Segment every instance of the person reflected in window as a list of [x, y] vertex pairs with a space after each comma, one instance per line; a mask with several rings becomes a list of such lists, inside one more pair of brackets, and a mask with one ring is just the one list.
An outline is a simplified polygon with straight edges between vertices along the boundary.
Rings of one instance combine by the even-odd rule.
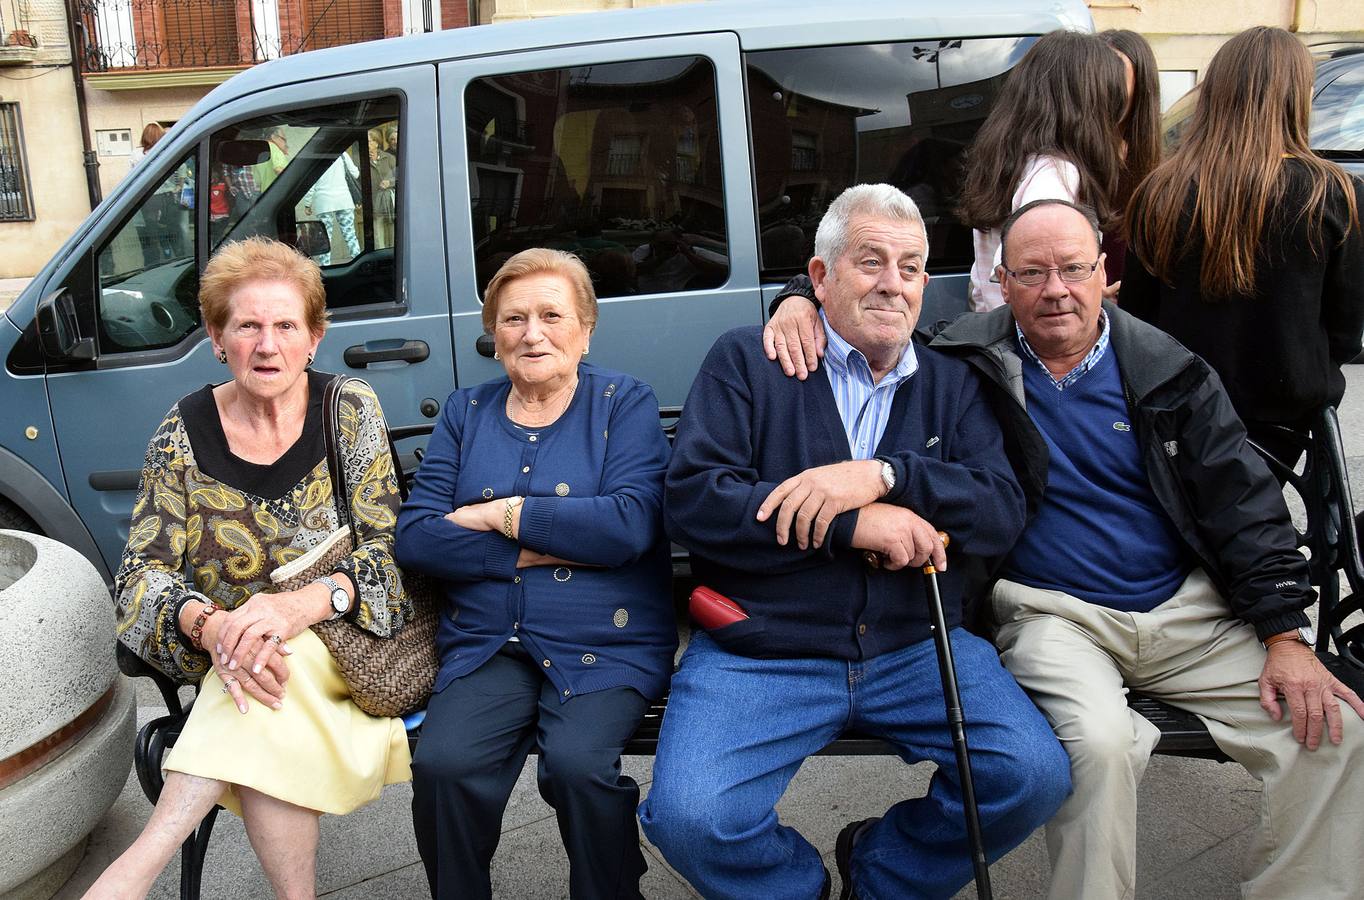
[[680, 228], [675, 226], [657, 230], [647, 243], [642, 244], [632, 253], [636, 268], [639, 293], [662, 293], [719, 286], [728, 274], [728, 258], [719, 250], [705, 246], [706, 242], [700, 235], [684, 233]]
[[327, 226], [331, 249], [314, 257], [319, 265], [326, 266], [332, 264], [339, 243], [344, 244], [348, 254], [342, 263], [360, 256], [361, 249], [356, 230], [355, 208], [357, 203], [352, 194], [349, 179], [358, 179], [359, 170], [347, 152], [341, 152], [302, 198], [305, 213], [315, 216]]

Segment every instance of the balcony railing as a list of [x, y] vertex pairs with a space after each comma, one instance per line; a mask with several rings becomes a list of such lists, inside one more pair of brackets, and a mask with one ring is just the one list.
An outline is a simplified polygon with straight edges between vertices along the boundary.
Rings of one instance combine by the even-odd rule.
[[383, 0], [77, 0], [83, 37], [81, 50], [84, 71], [184, 69], [245, 66], [281, 56], [322, 48], [372, 40], [401, 33], [401, 21], [386, 27]]

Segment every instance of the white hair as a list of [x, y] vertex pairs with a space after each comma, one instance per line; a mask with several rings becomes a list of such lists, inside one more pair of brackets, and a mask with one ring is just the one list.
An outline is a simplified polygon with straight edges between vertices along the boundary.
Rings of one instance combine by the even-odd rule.
[[882, 184], [860, 184], [847, 188], [829, 205], [820, 222], [815, 236], [814, 254], [830, 266], [846, 252], [851, 220], [855, 216], [871, 216], [916, 224], [924, 237], [924, 259], [928, 257], [927, 231], [921, 214], [915, 202], [907, 195], [892, 185]]

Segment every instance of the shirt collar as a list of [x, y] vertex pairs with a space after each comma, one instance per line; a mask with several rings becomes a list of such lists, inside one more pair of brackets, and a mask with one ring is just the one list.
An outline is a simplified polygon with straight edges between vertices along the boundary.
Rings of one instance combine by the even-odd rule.
[[1085, 374], [1096, 366], [1103, 359], [1110, 342], [1109, 320], [1106, 311], [1100, 309], [1100, 334], [1094, 346], [1082, 361], [1060, 379], [1056, 378], [1046, 366], [1030, 345], [1021, 328], [1015, 319], [1015, 330], [1017, 341], [1021, 351], [1025, 357], [1034, 361], [1039, 365], [1058, 390], [1063, 390], [1076, 382]]
[[[826, 333], [827, 343], [825, 362], [841, 377], [847, 377], [855, 372], [863, 375], [871, 382], [871, 370], [864, 354], [841, 337], [831, 326], [822, 308], [819, 314]], [[874, 386], [879, 387], [895, 384], [913, 375], [917, 370], [917, 359], [911, 338], [895, 367]]]

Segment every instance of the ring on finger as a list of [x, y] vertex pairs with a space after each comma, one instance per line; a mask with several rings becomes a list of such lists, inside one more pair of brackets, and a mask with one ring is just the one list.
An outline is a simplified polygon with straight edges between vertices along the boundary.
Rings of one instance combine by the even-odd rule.
[[231, 677], [229, 677], [222, 680], [223, 681], [221, 689], [223, 693], [229, 692], [232, 686], [238, 683], [238, 679]]
[[280, 634], [276, 633], [271, 635], [267, 638], [268, 642], [277, 646], [283, 642], [283, 638]]

